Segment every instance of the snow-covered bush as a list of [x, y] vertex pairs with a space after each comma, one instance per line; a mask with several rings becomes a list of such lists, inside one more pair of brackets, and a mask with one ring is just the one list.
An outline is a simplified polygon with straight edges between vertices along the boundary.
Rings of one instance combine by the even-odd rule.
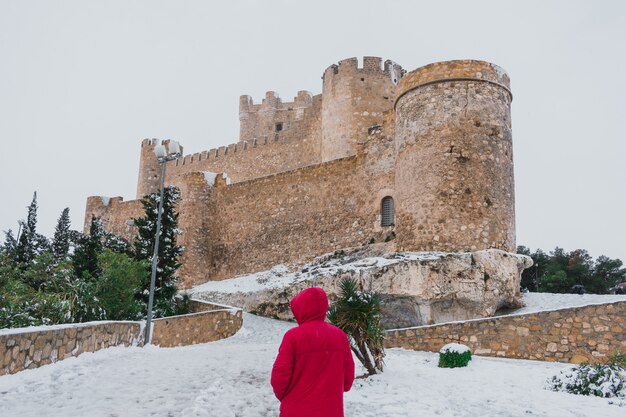
[[439, 352], [439, 361], [438, 366], [444, 368], [449, 368], [466, 367], [471, 359], [471, 351], [467, 346], [455, 343], [451, 343], [442, 347]]
[[618, 352], [607, 365], [599, 364], [582, 364], [576, 367], [565, 370], [547, 380], [546, 388], [555, 391], [559, 391], [582, 395], [588, 395], [608, 398], [613, 397], [626, 397], [626, 356]]

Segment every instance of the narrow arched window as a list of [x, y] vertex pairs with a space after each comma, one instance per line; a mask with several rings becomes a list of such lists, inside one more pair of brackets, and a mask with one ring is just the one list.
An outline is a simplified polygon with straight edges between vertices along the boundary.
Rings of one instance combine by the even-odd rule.
[[394, 201], [392, 197], [388, 196], [382, 199], [381, 206], [381, 226], [385, 227], [388, 226], [392, 226], [395, 224], [394, 205]]

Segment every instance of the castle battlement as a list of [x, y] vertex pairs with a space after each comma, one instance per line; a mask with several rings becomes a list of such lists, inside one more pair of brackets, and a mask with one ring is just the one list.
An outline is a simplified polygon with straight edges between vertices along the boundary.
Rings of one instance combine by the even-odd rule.
[[310, 107], [312, 104], [312, 94], [308, 91], [302, 90], [297, 92], [296, 96], [292, 102], [283, 102], [278, 94], [273, 91], [268, 91], [260, 104], [254, 104], [253, 98], [248, 95], [244, 95], [240, 96], [240, 100], [239, 109], [240, 115], [251, 112], [260, 112], [267, 111], [270, 109], [283, 109], [289, 111], [300, 108]]
[[333, 64], [326, 68], [322, 76], [322, 80], [326, 81], [338, 76], [354, 76], [370, 74], [376, 74], [389, 77], [395, 85], [406, 72], [400, 65], [391, 60], [385, 60], [383, 65], [383, 59], [380, 57], [365, 56], [362, 60], [362, 66], [359, 67], [358, 59], [354, 57], [338, 61], [338, 64]]
[[510, 87], [510, 79], [507, 73], [500, 67], [494, 64], [488, 62], [476, 60], [454, 60], [434, 63], [421, 67], [408, 73], [399, 83], [396, 101], [403, 95], [414, 89], [439, 82], [466, 81], [473, 81], [490, 83], [506, 90], [512, 101], [512, 95]]

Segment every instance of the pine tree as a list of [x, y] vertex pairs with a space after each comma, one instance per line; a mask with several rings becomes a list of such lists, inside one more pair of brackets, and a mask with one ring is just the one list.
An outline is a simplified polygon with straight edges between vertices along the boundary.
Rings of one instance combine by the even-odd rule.
[[36, 230], [37, 218], [37, 194], [35, 191], [34, 193], [32, 201], [28, 208], [27, 220], [23, 225], [16, 250], [16, 260], [21, 266], [21, 268], [25, 268], [29, 266], [40, 252], [47, 249], [48, 244], [47, 240], [44, 236], [37, 234]]
[[70, 225], [69, 208], [65, 208], [62, 212], [58, 220], [53, 239], [52, 248], [53, 253], [56, 259], [60, 260], [64, 259], [68, 256], [70, 245]]
[[[170, 186], [164, 189], [163, 207], [160, 233], [154, 301], [154, 313], [156, 317], [172, 314], [176, 310], [175, 299], [177, 291], [176, 285], [177, 279], [176, 272], [180, 265], [179, 259], [184, 249], [176, 244], [176, 238], [182, 232], [177, 228], [178, 222], [178, 214], [174, 208], [180, 199], [180, 193], [178, 187]], [[159, 197], [158, 192], [144, 197], [141, 201], [145, 211], [145, 217], [133, 219], [138, 229], [138, 235], [135, 241], [135, 255], [138, 260], [152, 261], [156, 233]], [[150, 284], [150, 276], [148, 275], [142, 286], [142, 291], [138, 296], [147, 303]]]
[[0, 248], [0, 253], [4, 255], [11, 260], [15, 261], [17, 250], [17, 245], [18, 243], [10, 228], [5, 234], [5, 240], [4, 244]]
[[83, 278], [86, 274], [93, 279], [99, 276], [101, 271], [98, 264], [98, 255], [103, 251], [103, 237], [104, 233], [100, 219], [94, 216], [91, 219], [90, 227], [88, 235], [82, 235], [79, 239], [73, 257], [73, 264], [75, 273], [78, 278]]

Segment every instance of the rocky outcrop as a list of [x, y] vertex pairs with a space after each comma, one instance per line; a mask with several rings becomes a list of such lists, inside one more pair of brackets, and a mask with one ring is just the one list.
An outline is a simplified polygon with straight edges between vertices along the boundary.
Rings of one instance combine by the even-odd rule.
[[531, 258], [493, 249], [467, 253], [422, 252], [418, 253], [388, 253], [373, 257], [370, 248], [368, 253], [364, 250], [340, 251], [321, 257], [312, 264], [299, 268], [276, 267], [269, 271], [218, 282], [209, 282], [192, 290], [195, 298], [237, 306], [261, 315], [283, 319], [293, 319], [288, 302], [301, 290], [314, 285], [324, 288], [332, 301], [336, 296], [340, 280], [345, 277], [356, 278], [363, 289], [378, 292], [383, 300], [383, 324], [385, 328], [397, 328], [493, 316], [500, 308], [515, 308], [521, 306], [519, 289], [521, 272], [532, 264]]

